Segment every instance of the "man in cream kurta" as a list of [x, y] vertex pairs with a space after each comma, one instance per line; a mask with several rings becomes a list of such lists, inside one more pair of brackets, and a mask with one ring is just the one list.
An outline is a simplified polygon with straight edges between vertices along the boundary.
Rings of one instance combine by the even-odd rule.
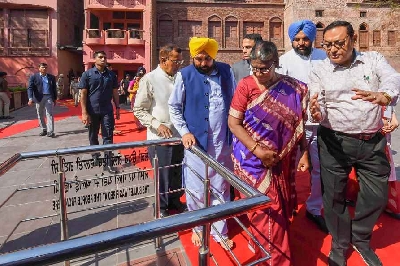
[[[157, 68], [147, 74], [140, 80], [139, 87], [135, 100], [134, 107], [134, 114], [147, 129], [147, 140], [163, 139], [174, 137], [179, 137], [179, 134], [171, 122], [168, 110], [168, 100], [173, 89], [173, 84], [175, 75], [183, 61], [180, 47], [172, 45], [168, 45], [161, 48], [159, 54], [159, 64]], [[181, 212], [186, 210], [186, 206], [180, 202], [180, 197], [183, 193], [181, 192], [167, 193], [167, 191], [181, 189], [182, 181], [182, 167], [178, 166], [166, 168], [162, 167], [182, 163], [183, 155], [183, 145], [176, 145], [174, 146], [152, 146], [148, 148], [149, 157], [152, 159], [157, 155], [159, 161], [160, 171], [160, 180], [159, 184], [160, 196], [160, 213], [161, 217], [168, 216], [171, 209]]]

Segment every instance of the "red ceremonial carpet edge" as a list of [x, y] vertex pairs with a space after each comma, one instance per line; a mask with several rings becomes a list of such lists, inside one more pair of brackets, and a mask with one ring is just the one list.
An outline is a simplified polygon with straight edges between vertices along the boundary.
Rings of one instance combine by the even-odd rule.
[[[294, 266], [320, 266], [327, 265], [327, 258], [330, 248], [331, 237], [323, 233], [310, 221], [305, 216], [305, 207], [304, 203], [307, 198], [309, 191], [310, 181], [309, 174], [299, 172], [296, 177], [296, 185], [299, 205], [297, 215], [293, 218], [290, 230], [291, 249]], [[400, 221], [393, 218], [383, 213], [374, 228], [371, 245], [381, 259], [384, 266], [395, 266], [400, 265]], [[114, 143], [137, 141], [141, 141], [146, 139], [146, 130], [139, 131], [133, 122], [133, 115], [131, 111], [121, 110], [121, 119], [116, 122], [114, 138]], [[238, 258], [241, 264], [245, 264], [253, 260], [252, 253], [248, 250], [247, 243], [248, 238], [241, 228], [231, 218], [228, 222], [229, 235], [235, 243], [233, 251]], [[37, 119], [11, 125], [5, 128], [0, 128], [0, 138], [4, 138], [37, 127]], [[198, 265], [198, 248], [193, 246], [191, 242], [191, 231], [179, 232], [180, 238], [186, 252], [193, 265]], [[211, 250], [212, 258], [218, 262], [218, 265], [236, 265], [235, 261], [230, 257], [229, 253], [222, 249], [220, 245], [211, 240]], [[72, 100], [64, 100], [57, 103], [68, 107], [68, 111], [55, 115], [55, 121], [74, 116], [81, 116], [81, 111], [80, 107], [74, 107]], [[365, 265], [358, 253], [349, 250], [348, 266], [360, 266]], [[138, 164], [139, 168], [150, 168], [150, 163], [149, 161]], [[249, 223], [245, 215], [238, 217], [247, 227]], [[131, 151], [124, 150], [122, 154], [129, 154]], [[215, 265], [212, 260], [211, 265]]]

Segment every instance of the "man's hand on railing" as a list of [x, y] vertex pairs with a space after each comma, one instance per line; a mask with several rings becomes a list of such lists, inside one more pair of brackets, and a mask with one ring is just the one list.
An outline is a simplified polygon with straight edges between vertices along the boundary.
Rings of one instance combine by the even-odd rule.
[[188, 133], [182, 136], [182, 143], [186, 149], [189, 149], [191, 146], [196, 144], [196, 141], [194, 135], [192, 133]]
[[172, 136], [172, 131], [166, 126], [162, 124], [157, 128], [157, 135], [160, 137], [167, 138], [171, 138]]

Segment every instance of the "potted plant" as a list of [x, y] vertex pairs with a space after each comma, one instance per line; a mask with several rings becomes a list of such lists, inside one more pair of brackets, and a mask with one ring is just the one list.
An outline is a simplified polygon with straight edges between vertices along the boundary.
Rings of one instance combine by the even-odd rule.
[[12, 98], [10, 104], [10, 110], [15, 110], [27, 105], [28, 101], [27, 90], [27, 88], [20, 86], [16, 86], [18, 87], [9, 87], [9, 89], [12, 95]]

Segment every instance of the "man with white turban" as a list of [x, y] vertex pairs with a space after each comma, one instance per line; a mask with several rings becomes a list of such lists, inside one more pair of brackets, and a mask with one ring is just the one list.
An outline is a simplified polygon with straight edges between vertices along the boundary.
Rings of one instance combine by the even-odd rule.
[[[177, 73], [172, 94], [169, 99], [169, 109], [171, 121], [182, 137], [182, 142], [186, 149], [192, 146], [196, 145], [227, 168], [232, 169], [231, 150], [231, 142], [232, 136], [227, 126], [228, 112], [236, 85], [233, 73], [229, 65], [215, 61], [218, 50], [218, 44], [215, 39], [193, 37], [189, 43], [189, 47], [192, 64], [182, 69]], [[183, 170], [183, 178], [186, 189], [186, 200], [189, 211], [196, 210], [204, 207], [204, 184], [193, 171], [204, 177], [205, 166], [203, 161], [189, 151], [185, 149], [185, 154]], [[219, 199], [230, 201], [230, 184], [213, 169], [209, 168], [208, 173], [212, 191], [210, 205], [220, 204]], [[216, 242], [219, 242], [224, 249], [229, 249], [233, 247], [233, 242], [228, 236], [226, 220], [213, 223], [211, 234]], [[195, 246], [201, 246], [201, 228], [193, 228], [192, 241]]]
[[[324, 60], [326, 57], [326, 52], [322, 50], [313, 48], [312, 46], [316, 36], [316, 26], [311, 20], [301, 20], [293, 23], [289, 26], [288, 34], [292, 43], [293, 49], [282, 55], [279, 59], [280, 66], [277, 70], [279, 73], [293, 77], [307, 84], [309, 83], [309, 74], [311, 70], [313, 62], [317, 60]], [[317, 143], [317, 129], [319, 124], [306, 121], [305, 130], [308, 146], [309, 156], [311, 163], [310, 173], [311, 177], [311, 183], [310, 194], [306, 202], [306, 217], [315, 223], [320, 229], [326, 233], [328, 233], [324, 218], [321, 214], [322, 204], [321, 182], [319, 157]]]

